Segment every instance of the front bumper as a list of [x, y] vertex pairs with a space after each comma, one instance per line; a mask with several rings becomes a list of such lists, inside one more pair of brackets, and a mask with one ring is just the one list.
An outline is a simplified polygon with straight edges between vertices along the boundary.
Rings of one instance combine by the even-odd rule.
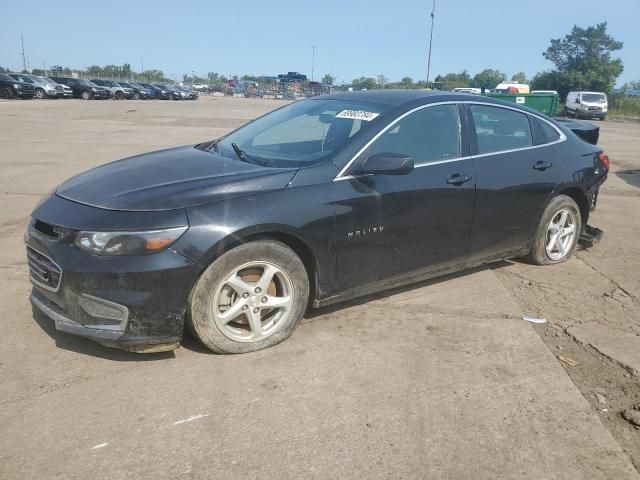
[[[66, 227], [60, 237], [56, 238], [38, 231], [32, 221], [25, 236], [31, 279], [33, 286], [31, 301], [34, 307], [53, 321], [57, 330], [91, 339], [107, 346], [133, 351], [160, 351], [176, 348], [182, 337], [189, 293], [199, 274], [201, 268], [171, 249], [149, 255], [112, 257], [101, 257], [84, 252], [73, 245], [69, 238], [75, 234]], [[58, 268], [59, 272], [47, 272], [47, 265]], [[34, 263], [34, 251], [36, 258], [44, 261]], [[43, 281], [43, 277], [54, 280], [49, 282]]]

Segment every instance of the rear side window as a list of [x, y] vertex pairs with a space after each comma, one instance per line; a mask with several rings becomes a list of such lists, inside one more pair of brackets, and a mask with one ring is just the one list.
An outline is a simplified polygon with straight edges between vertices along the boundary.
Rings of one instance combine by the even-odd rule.
[[375, 154], [389, 153], [412, 156], [416, 166], [461, 157], [461, 130], [457, 104], [448, 104], [423, 108], [404, 117], [372, 143], [364, 155], [368, 157]]
[[548, 143], [554, 142], [560, 139], [560, 134], [556, 129], [546, 122], [542, 120], [538, 120], [538, 123], [544, 135], [544, 136]]
[[485, 154], [524, 148], [532, 146], [533, 142], [530, 123], [527, 115], [510, 109], [490, 106], [470, 105], [478, 143], [478, 154]]

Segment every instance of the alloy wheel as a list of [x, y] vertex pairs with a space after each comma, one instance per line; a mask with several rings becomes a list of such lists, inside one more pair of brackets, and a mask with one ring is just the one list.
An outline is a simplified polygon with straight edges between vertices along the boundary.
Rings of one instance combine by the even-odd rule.
[[279, 266], [270, 262], [252, 262], [243, 265], [228, 273], [219, 284], [212, 299], [213, 318], [217, 326], [224, 335], [233, 340], [241, 342], [256, 342], [271, 336], [288, 323], [295, 302], [293, 284], [288, 274]]
[[558, 211], [552, 218], [548, 226], [545, 241], [545, 248], [547, 256], [554, 261], [562, 260], [572, 249], [576, 235], [576, 230], [577, 220], [575, 212], [565, 208]]

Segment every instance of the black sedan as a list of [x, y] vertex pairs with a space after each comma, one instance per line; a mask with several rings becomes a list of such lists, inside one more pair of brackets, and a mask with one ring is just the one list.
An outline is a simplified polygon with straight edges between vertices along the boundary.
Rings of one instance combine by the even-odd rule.
[[35, 208], [26, 237], [34, 307], [53, 319], [57, 329], [132, 351], [159, 351], [175, 348], [182, 339], [185, 322], [206, 347], [220, 353], [250, 352], [277, 344], [292, 334], [309, 305], [317, 307], [497, 260], [521, 256], [538, 265], [554, 264], [569, 259], [596, 203], [598, 189], [608, 176], [609, 160], [601, 149], [578, 138], [570, 129], [537, 112], [513, 104], [474, 95], [426, 93], [419, 91], [370, 91], [316, 97], [280, 108], [217, 140], [140, 155], [95, 168], [64, 182]]

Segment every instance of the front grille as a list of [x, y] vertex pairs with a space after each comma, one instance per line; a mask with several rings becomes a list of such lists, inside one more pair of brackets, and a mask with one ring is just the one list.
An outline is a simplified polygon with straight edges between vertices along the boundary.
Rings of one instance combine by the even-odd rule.
[[54, 292], [58, 291], [62, 275], [62, 271], [55, 262], [45, 255], [32, 248], [27, 246], [27, 257], [30, 273], [30, 277], [32, 282], [41, 287]]
[[600, 111], [603, 109], [600, 107], [588, 107], [588, 111]]

